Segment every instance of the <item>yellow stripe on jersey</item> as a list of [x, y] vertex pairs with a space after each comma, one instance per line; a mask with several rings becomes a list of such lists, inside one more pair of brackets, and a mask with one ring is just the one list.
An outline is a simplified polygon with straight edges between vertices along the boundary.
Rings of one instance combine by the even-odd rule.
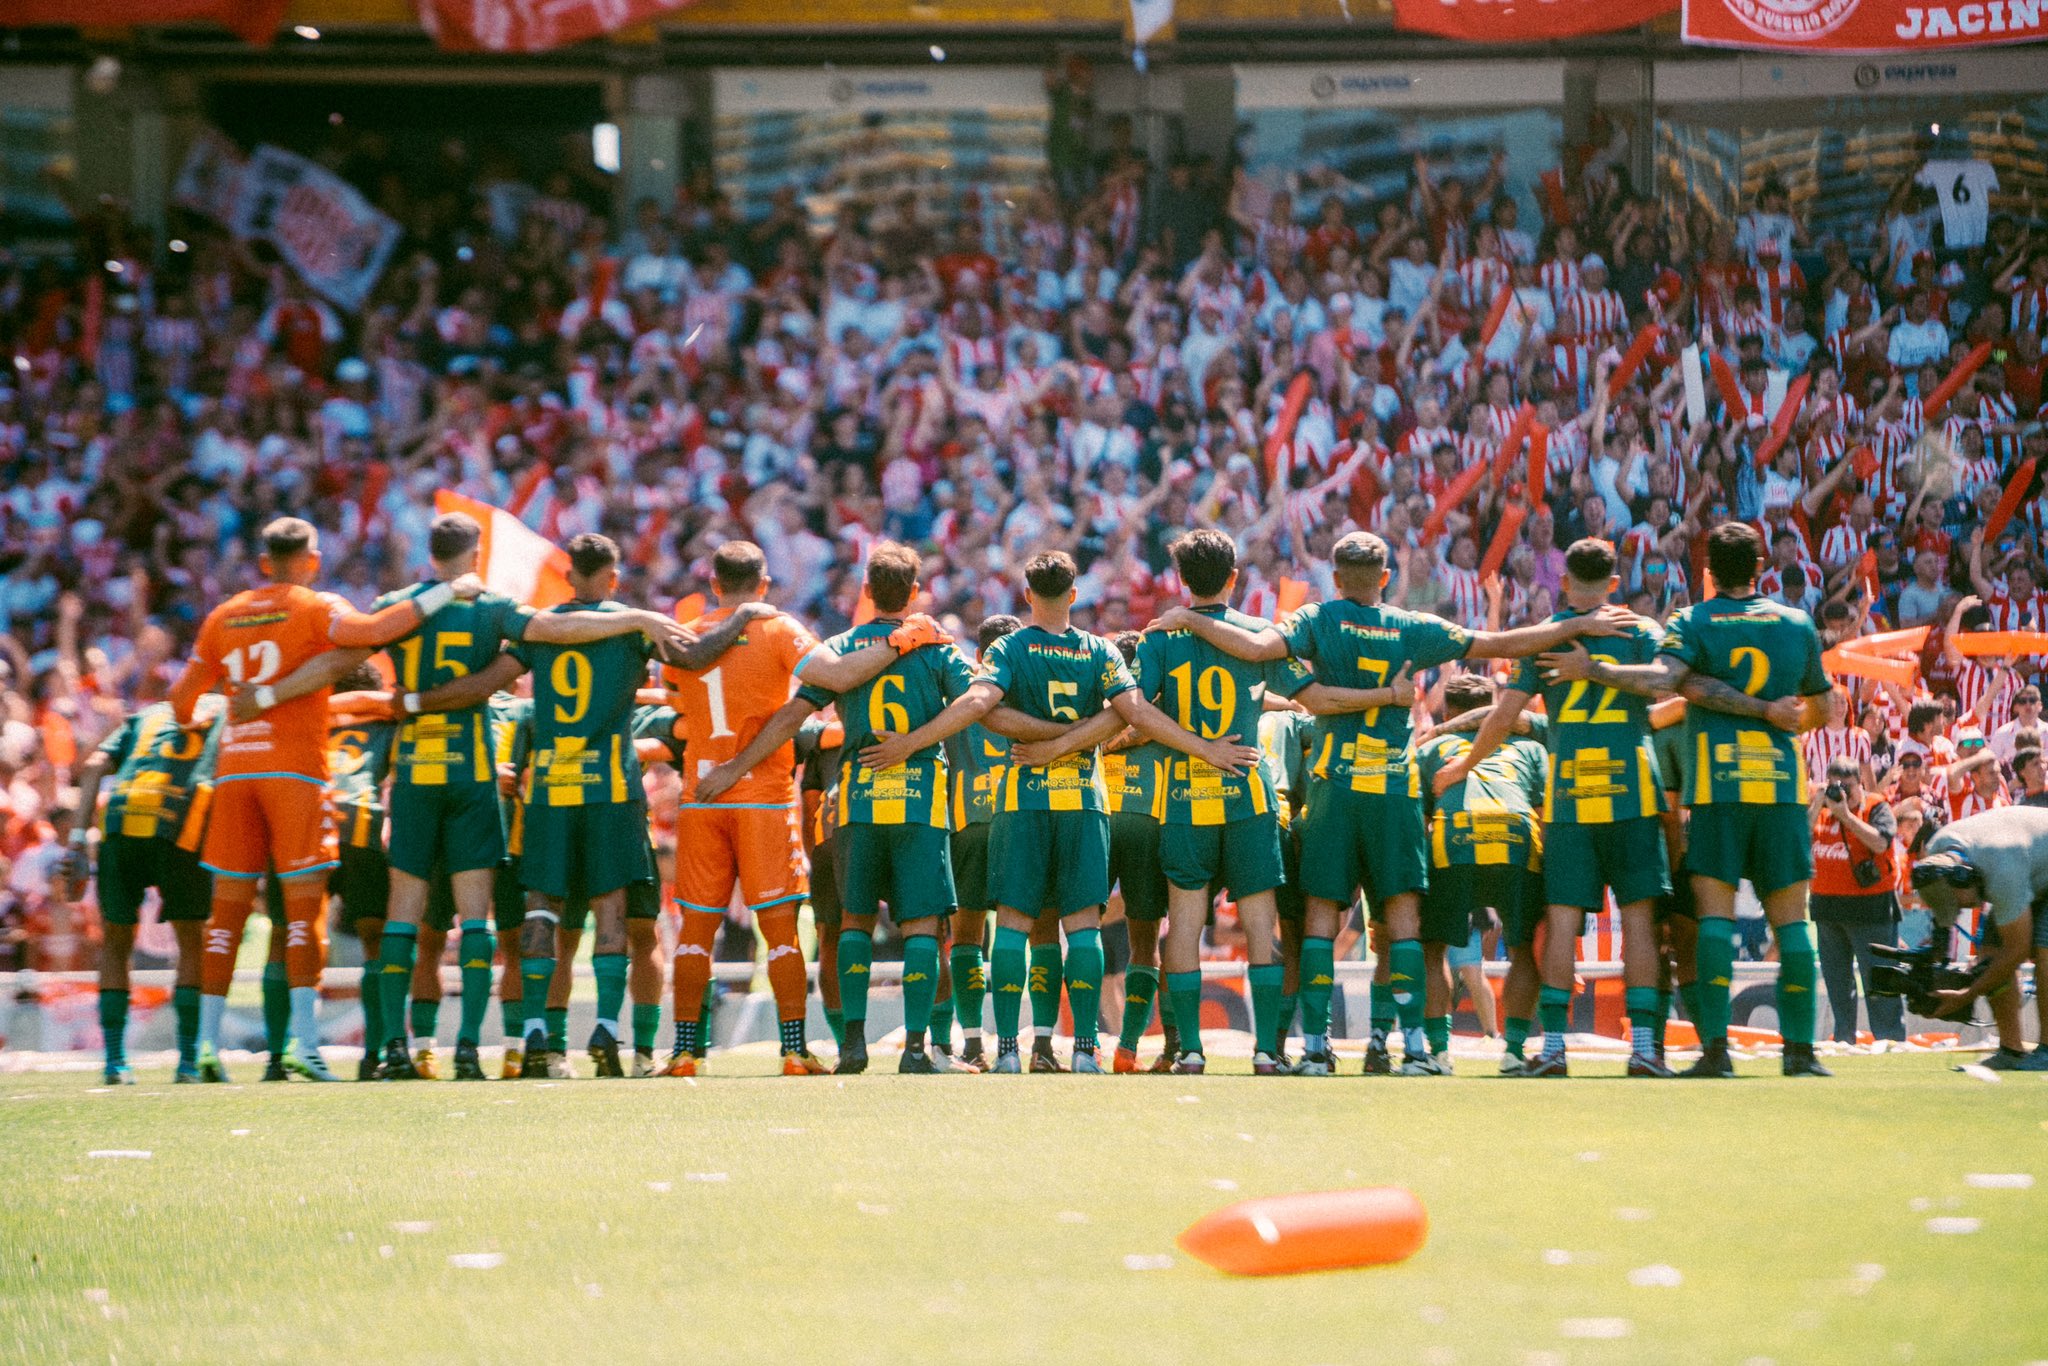
[[1019, 810], [1019, 766], [1009, 765], [1004, 776], [1004, 810], [1009, 811]]
[[184, 824], [176, 842], [177, 847], [188, 852], [196, 852], [202, 847], [205, 828], [213, 793], [213, 786], [208, 783], [197, 786], [190, 797]]
[[1637, 758], [1640, 817], [1656, 817], [1659, 813], [1658, 784], [1654, 770], [1654, 761], [1647, 742], [1640, 742], [1637, 747]]
[[1431, 823], [1432, 866], [1438, 868], [1446, 868], [1450, 866], [1449, 860], [1447, 834], [1448, 823], [1443, 812], [1439, 812]]
[[489, 747], [485, 743], [485, 717], [479, 712], [474, 719], [472, 745], [474, 764], [474, 780], [480, 783], [491, 783], [494, 779], [494, 768], [491, 760]]
[[932, 827], [943, 830], [948, 828], [945, 795], [948, 783], [948, 774], [942, 757], [937, 763], [932, 782], [932, 800], [929, 816], [929, 823]]
[[1710, 742], [1703, 729], [1696, 736], [1696, 780], [1694, 805], [1711, 805], [1712, 784], [1711, 779], [1711, 757]]
[[614, 803], [622, 803], [627, 800], [628, 792], [626, 776], [623, 760], [623, 737], [615, 732], [611, 738], [610, 757], [610, 800]]
[[963, 829], [967, 827], [966, 794], [966, 774], [953, 775], [954, 802], [952, 828], [956, 830]]
[[843, 827], [851, 824], [850, 799], [850, 787], [843, 774], [840, 780], [835, 786], [837, 813], [837, 825]]

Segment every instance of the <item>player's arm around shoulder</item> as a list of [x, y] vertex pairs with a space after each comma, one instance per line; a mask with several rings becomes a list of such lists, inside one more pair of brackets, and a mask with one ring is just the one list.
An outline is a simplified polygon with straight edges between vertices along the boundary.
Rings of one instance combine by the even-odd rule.
[[939, 744], [987, 716], [1002, 700], [1005, 690], [995, 679], [985, 676], [978, 678], [937, 716], [905, 735], [878, 736], [874, 744], [863, 750], [859, 756], [861, 765], [877, 770], [896, 767], [925, 747]]
[[[1289, 653], [1288, 640], [1276, 626], [1233, 613], [1215, 617], [1184, 606], [1174, 606], [1144, 628], [1147, 634], [1186, 630], [1225, 653], [1240, 659], [1257, 662], [1285, 659]], [[1259, 629], [1246, 629], [1250, 623], [1256, 623]]]
[[461, 710], [484, 703], [496, 692], [511, 685], [528, 667], [528, 663], [513, 651], [501, 653], [476, 672], [441, 685], [425, 693], [407, 693], [400, 700], [400, 713], [405, 716], [428, 712]]

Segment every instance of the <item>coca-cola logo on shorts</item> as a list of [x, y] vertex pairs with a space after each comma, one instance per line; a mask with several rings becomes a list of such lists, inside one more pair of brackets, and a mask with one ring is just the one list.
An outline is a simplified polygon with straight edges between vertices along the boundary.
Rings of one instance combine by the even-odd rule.
[[1725, 0], [1727, 10], [1746, 26], [1761, 36], [1782, 42], [1805, 42], [1824, 37], [1839, 28], [1857, 9], [1861, 0]]

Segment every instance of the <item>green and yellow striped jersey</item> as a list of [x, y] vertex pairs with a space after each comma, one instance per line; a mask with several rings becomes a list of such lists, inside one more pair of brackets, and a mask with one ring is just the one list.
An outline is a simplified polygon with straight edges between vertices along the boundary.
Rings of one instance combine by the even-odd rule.
[[1300, 711], [1266, 711], [1261, 716], [1258, 733], [1260, 747], [1266, 754], [1266, 760], [1283, 820], [1291, 824], [1306, 803], [1308, 760], [1316, 729], [1314, 716]]
[[[1359, 689], [1384, 687], [1406, 664], [1412, 675], [1465, 655], [1471, 641], [1468, 631], [1446, 620], [1393, 607], [1340, 599], [1305, 606], [1282, 627], [1291, 653], [1312, 668], [1315, 681], [1329, 686]], [[1311, 769], [1314, 778], [1358, 793], [1420, 796], [1410, 758], [1411, 716], [1408, 708], [1382, 707], [1367, 711], [1319, 716]]]
[[[1546, 683], [1534, 657], [1519, 662], [1512, 685], [1515, 690], [1543, 698], [1546, 709], [1551, 778], [1544, 805], [1545, 821], [1580, 824], [1600, 824], [1656, 816], [1662, 809], [1662, 790], [1650, 739], [1649, 698], [1585, 680]], [[1659, 633], [1652, 622], [1642, 621], [1623, 635], [1582, 639], [1594, 658], [1627, 665], [1651, 663], [1659, 649]], [[1551, 622], [1576, 619], [1584, 614], [1567, 609], [1552, 615]]]
[[373, 721], [333, 728], [329, 733], [329, 801], [335, 817], [340, 842], [351, 847], [382, 850], [385, 846], [386, 807], [383, 787], [392, 770], [395, 740], [401, 728], [393, 721]]
[[1106, 809], [1113, 814], [1129, 813], [1143, 815], [1155, 820], [1163, 820], [1165, 811], [1165, 778], [1171, 761], [1183, 757], [1156, 742], [1144, 741], [1127, 749], [1103, 753], [1100, 757], [1106, 796]]
[[196, 851], [202, 842], [222, 726], [219, 721], [204, 729], [181, 729], [168, 701], [142, 707], [105, 738], [97, 750], [112, 771], [101, 832], [106, 835], [172, 840], [179, 848]]
[[[523, 642], [513, 652], [532, 671], [531, 749], [524, 777], [523, 800], [529, 805], [567, 806], [614, 804], [642, 801], [641, 774], [631, 731], [638, 690], [645, 682], [653, 647], [641, 633], [633, 632], [579, 645]], [[565, 603], [555, 611], [626, 611], [619, 603]]]
[[945, 744], [952, 789], [952, 829], [959, 830], [973, 824], [986, 824], [992, 820], [998, 805], [1003, 774], [1007, 765], [1010, 742], [977, 722], [949, 738]]
[[[983, 660], [979, 676], [992, 682], [1003, 692], [1005, 705], [1040, 719], [1072, 724], [1098, 714], [1116, 696], [1136, 686], [1119, 652], [1107, 639], [1070, 627], [1062, 633], [1053, 633], [1029, 624], [993, 643]], [[1001, 810], [1106, 810], [1097, 752], [1092, 750], [1065, 757], [1046, 767], [1006, 765]]]
[[[1682, 609], [1672, 617], [1659, 648], [1699, 674], [1718, 680], [1766, 702], [1790, 696], [1808, 697], [1827, 693], [1829, 684], [1822, 666], [1820, 637], [1807, 614], [1769, 599], [1753, 596], [1742, 598], [1719, 597]], [[1741, 717], [1694, 703], [1687, 708], [1686, 729], [1693, 762], [1687, 804], [1805, 805], [1809, 786], [1798, 737], [1760, 719]]]
[[1512, 737], [1475, 767], [1468, 777], [1439, 796], [1431, 793], [1436, 773], [1471, 750], [1471, 735], [1457, 733], [1440, 735], [1422, 744], [1415, 759], [1428, 815], [1431, 866], [1509, 866], [1535, 870], [1541, 867], [1542, 839], [1537, 810], [1548, 784], [1549, 755], [1540, 742]]
[[[401, 693], [423, 693], [471, 674], [491, 663], [505, 645], [522, 642], [532, 610], [502, 595], [486, 593], [469, 602], [453, 601], [387, 649]], [[421, 786], [484, 784], [495, 782], [488, 720], [484, 704], [456, 711], [425, 713], [402, 720], [393, 756], [395, 782]], [[375, 603], [376, 610], [415, 597], [437, 585], [427, 581], [384, 596]]]
[[[797, 694], [820, 707], [835, 704], [845, 735], [837, 791], [838, 825], [926, 825], [945, 830], [949, 824], [944, 748], [938, 744], [927, 746], [896, 767], [874, 771], [859, 762], [859, 753], [885, 734], [905, 735], [933, 719], [972, 685], [973, 672], [955, 646], [948, 644], [915, 649], [864, 684], [838, 695], [806, 683]], [[901, 620], [879, 618], [823, 641], [821, 647], [840, 657], [886, 640]]]

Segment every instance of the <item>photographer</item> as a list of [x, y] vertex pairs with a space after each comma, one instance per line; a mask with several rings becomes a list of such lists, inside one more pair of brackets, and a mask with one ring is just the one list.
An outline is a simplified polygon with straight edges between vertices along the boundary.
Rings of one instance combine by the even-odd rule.
[[2048, 1051], [2025, 1052], [2020, 996], [2014, 975], [2031, 954], [2038, 983], [2048, 979], [2048, 809], [2023, 806], [1996, 809], [1954, 822], [1932, 835], [1912, 871], [1912, 884], [1933, 913], [1938, 937], [1953, 925], [1960, 909], [1986, 907], [1974, 980], [1967, 986], [1934, 992], [1938, 1018], [1967, 1019], [1975, 998], [1989, 999], [2002, 1047], [1983, 1063], [1994, 1070], [2048, 1071]]
[[1814, 872], [1810, 895], [1810, 912], [1818, 938], [1818, 952], [1836, 1043], [1855, 1043], [1859, 975], [1873, 1036], [1880, 1041], [1903, 1041], [1905, 1036], [1902, 1000], [1870, 992], [1870, 974], [1875, 962], [1872, 945], [1893, 943], [1896, 934], [1898, 873], [1895, 847], [1897, 824], [1891, 807], [1881, 795], [1864, 788], [1861, 763], [1850, 757], [1835, 757], [1827, 763], [1825, 788], [1816, 796], [1812, 810]]

